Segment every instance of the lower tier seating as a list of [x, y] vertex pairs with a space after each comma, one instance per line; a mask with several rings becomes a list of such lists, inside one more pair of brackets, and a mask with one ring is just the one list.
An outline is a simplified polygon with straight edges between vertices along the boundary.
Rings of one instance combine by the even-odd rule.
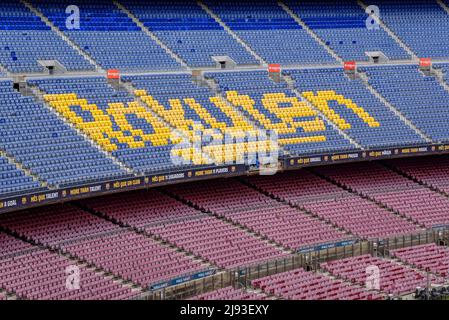
[[248, 178], [248, 182], [256, 186], [269, 194], [293, 205], [298, 206], [362, 238], [377, 238], [390, 237], [412, 233], [420, 228], [419, 227], [372, 202], [349, 192], [305, 170], [279, 174], [275, 176], [256, 176]]
[[0, 287], [14, 293], [18, 298], [38, 300], [71, 300], [112, 299], [116, 300], [125, 299], [129, 299], [137, 297], [138, 293], [115, 282], [110, 278], [108, 278], [83, 266], [75, 265], [79, 271], [79, 289], [73, 290], [66, 286], [68, 274], [66, 271], [68, 267], [74, 267], [74, 261], [47, 250], [36, 247], [7, 235], [0, 233], [0, 283]]
[[63, 251], [96, 265], [106, 271], [117, 275], [124, 279], [134, 282], [145, 288], [151, 284], [170, 280], [175, 277], [208, 269], [206, 267], [183, 254], [143, 235], [119, 227], [110, 222], [73, 207], [67, 206], [56, 206], [40, 210], [33, 210], [17, 215], [7, 215], [0, 217], [0, 225], [8, 228], [27, 238]]
[[309, 216], [301, 211], [280, 203], [250, 188], [235, 180], [216, 180], [206, 183], [200, 183], [185, 185], [178, 185], [169, 187], [170, 191], [205, 210], [244, 226], [250, 230], [293, 250], [308, 247], [313, 245], [333, 243], [351, 238], [350, 236], [333, 228], [324, 222]]
[[[363, 256], [353, 257], [321, 264], [321, 268], [333, 275], [362, 286], [366, 285], [368, 278], [370, 269], [378, 268], [378, 275], [374, 274], [374, 278], [378, 276], [380, 291], [390, 294], [396, 295], [400, 295], [414, 292], [417, 287], [427, 287], [427, 275], [424, 273], [400, 264], [396, 262], [373, 257], [369, 255], [361, 255]], [[443, 284], [444, 280], [440, 277], [431, 275], [430, 280], [432, 284]], [[376, 286], [376, 279], [372, 284], [374, 289]]]
[[386, 163], [391, 166], [427, 185], [449, 194], [449, 156], [443, 155], [445, 156], [425, 157], [409, 158], [397, 160], [390, 160]]
[[146, 228], [147, 231], [155, 234], [169, 241], [178, 247], [206, 258], [210, 262], [223, 268], [229, 269], [257, 264], [272, 260], [279, 259], [288, 255], [273, 246], [243, 231], [236, 227], [212, 217], [203, 217], [197, 219], [153, 227]]
[[340, 280], [335, 280], [319, 273], [307, 272], [302, 269], [298, 269], [270, 276], [251, 281], [252, 285], [257, 288], [268, 294], [291, 300], [381, 300], [384, 298], [376, 292], [369, 292], [362, 288]]
[[449, 273], [449, 250], [447, 247], [439, 246], [433, 243], [429, 244], [413, 247], [398, 249], [390, 251], [391, 256], [396, 258], [406, 263], [411, 265], [424, 271], [429, 271], [440, 275], [446, 278]]
[[[155, 235], [208, 261], [223, 268], [233, 268], [271, 260], [285, 256], [281, 251], [234, 226], [200, 212], [157, 191], [152, 190], [131, 193], [128, 201], [114, 196], [83, 201], [83, 205], [120, 222]], [[135, 207], [135, 203], [140, 203]]]
[[314, 170], [332, 179], [361, 194], [369, 197], [428, 228], [449, 225], [449, 199], [390, 170], [380, 164], [372, 162], [373, 163], [360, 163], [348, 165], [343, 165], [327, 167], [318, 167]]

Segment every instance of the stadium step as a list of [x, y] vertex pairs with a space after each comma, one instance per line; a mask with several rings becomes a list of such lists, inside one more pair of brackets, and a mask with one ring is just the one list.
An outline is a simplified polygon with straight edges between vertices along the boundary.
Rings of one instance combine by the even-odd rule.
[[18, 296], [15, 293], [11, 292], [5, 290], [0, 287], [0, 296], [4, 296], [6, 300], [19, 300]]
[[29, 2], [26, 0], [20, 0], [24, 5], [44, 22], [47, 26], [51, 28], [51, 30], [57, 34], [71, 47], [75, 50], [94, 66], [96, 67], [96, 71], [103, 71], [102, 67], [92, 58], [73, 41], [69, 38], [52, 23], [40, 10], [35, 7]]
[[442, 0], [437, 0], [437, 2], [444, 11], [449, 14], [449, 6], [445, 4]]
[[84, 132], [78, 128], [64, 117], [61, 117], [60, 114], [44, 101], [43, 96], [46, 94], [37, 87], [35, 86], [30, 86], [31, 91], [35, 99], [51, 112], [54, 114], [75, 131], [76, 131], [78, 135], [83, 137], [87, 141], [95, 148], [107, 158], [111, 160], [115, 164], [125, 171], [130, 175], [135, 175], [134, 170], [123, 163], [113, 156], [108, 152], [104, 150], [97, 144]]
[[[178, 138], [178, 135], [182, 136], [182, 138], [193, 143], [192, 138], [180, 130], [176, 128], [169, 122], [158, 114], [157, 112], [152, 109], [143, 101], [141, 97], [136, 95], [135, 93], [137, 89], [130, 83], [122, 82], [121, 87], [125, 90], [132, 96], [134, 97], [137, 103], [148, 111], [155, 117], [160, 121], [165, 124], [172, 129], [172, 133]], [[201, 153], [203, 158], [208, 159], [212, 161], [210, 155], [209, 155], [201, 150], [196, 151]]]
[[333, 228], [346, 233], [347, 234], [355, 238], [359, 238], [358, 237], [342, 227], [334, 223], [329, 219], [325, 219], [319, 216], [313, 212], [302, 207], [289, 201], [287, 201], [271, 193], [264, 190], [245, 179], [237, 178], [238, 181], [247, 186], [255, 190], [264, 195], [269, 197], [278, 202], [289, 206], [294, 209], [298, 210], [302, 214], [308, 215], [314, 219], [321, 221], [329, 225]]
[[325, 43], [318, 35], [303, 22], [300, 17], [291, 10], [286, 4], [279, 0], [278, 4], [281, 8], [297, 22], [310, 36], [324, 48], [325, 48], [328, 53], [337, 61], [341, 64], [343, 64], [343, 61], [340, 56], [339, 56], [328, 46]]
[[261, 65], [267, 65], [267, 62], [259, 55], [244, 41], [234, 32], [221, 20], [219, 16], [214, 13], [204, 2], [200, 1], [197, 1], [198, 5], [202, 7], [202, 9], [208, 13], [219, 25], [223, 27], [226, 32], [230, 35], [240, 44], [252, 55], [259, 61]]
[[285, 253], [294, 253], [292, 250], [275, 241], [252, 230], [247, 227], [228, 218], [221, 216], [216, 213], [205, 208], [184, 198], [165, 189], [161, 189], [160, 191], [168, 196], [193, 208], [215, 218], [235, 227], [236, 227], [256, 238], [280, 250]]
[[444, 74], [442, 70], [434, 68], [432, 71], [433, 74], [436, 78], [442, 87], [448, 92], [449, 92], [449, 83], [447, 83], [444, 79]]
[[57, 245], [54, 247], [50, 245], [45, 244], [39, 241], [29, 237], [25, 236], [19, 234], [13, 230], [3, 226], [0, 226], [0, 231], [19, 240], [23, 241], [36, 247], [41, 249], [50, 251], [51, 252], [64, 257], [72, 261], [75, 265], [79, 267], [84, 266], [89, 269], [96, 273], [100, 276], [106, 278], [112, 276], [115, 281], [122, 286], [128, 288], [130, 287], [142, 293], [142, 294], [147, 290], [139, 285], [110, 272], [96, 265], [77, 256], [65, 251]]
[[0, 151], [0, 156], [1, 156], [7, 159], [10, 164], [14, 165], [17, 169], [22, 171], [27, 175], [31, 177], [32, 177], [33, 181], [39, 182], [41, 187], [46, 187], [50, 189], [54, 189], [53, 187], [49, 186], [47, 182], [43, 180], [41, 180], [39, 176], [35, 174], [30, 170], [22, 165], [22, 163], [17, 162], [12, 156], [8, 155], [5, 151], [1, 150]]
[[123, 12], [147, 35], [153, 40], [162, 48], [175, 60], [183, 67], [189, 71], [189, 67], [186, 62], [179, 57], [173, 50], [166, 45], [152, 32], [132, 13], [127, 9], [124, 5], [117, 1], [113, 1], [114, 5], [120, 9]]
[[433, 142], [431, 138], [422, 131], [394, 106], [383, 97], [369, 82], [369, 80], [366, 74], [362, 72], [358, 72], [359, 76], [369, 91], [387, 107], [391, 111], [398, 117], [409, 127], [415, 132], [424, 140], [429, 143]]
[[142, 228], [134, 227], [122, 221], [117, 220], [110, 217], [106, 214], [100, 211], [97, 211], [89, 207], [78, 202], [74, 202], [69, 205], [72, 205], [100, 218], [104, 219], [122, 228], [128, 229], [131, 231], [144, 236], [157, 242], [161, 245], [177, 251], [184, 254], [186, 256], [191, 258], [195, 261], [202, 263], [206, 267], [214, 267], [218, 269], [220, 268], [211, 262], [207, 260], [200, 256], [196, 256], [195, 254], [177, 246], [169, 241], [158, 236], [147, 232]]
[[[374, 15], [373, 14], [373, 18], [386, 33], [393, 39], [411, 56], [413, 60], [418, 60], [418, 56], [414, 53], [412, 49], [399, 38], [382, 20], [382, 19]], [[368, 5], [362, 1], [358, 0], [357, 2], [360, 7], [365, 11], [368, 6]], [[381, 12], [380, 15], [382, 14]]]
[[412, 175], [411, 175], [404, 171], [390, 164], [383, 161], [379, 162], [386, 168], [408, 179], [431, 190], [444, 196], [449, 199], [449, 194], [443, 190], [442, 190], [423, 181]]
[[304, 102], [311, 108], [328, 124], [337, 131], [338, 131], [340, 135], [344, 137], [347, 140], [356, 148], [360, 150], [364, 150], [363, 146], [350, 136], [342, 130], [341, 130], [337, 124], [333, 122], [329, 119], [317, 108], [311, 103], [303, 96], [302, 96], [301, 92], [296, 89], [295, 88], [295, 82], [291, 77], [286, 75], [282, 75], [283, 80], [290, 86], [290, 90], [299, 98]]
[[381, 202], [374, 199], [369, 196], [355, 190], [333, 179], [318, 172], [312, 168], [306, 168], [307, 171], [343, 189], [351, 193], [359, 196], [364, 199], [369, 201], [375, 204], [381, 208], [386, 210], [408, 221], [413, 223], [418, 226], [424, 230], [425, 226], [421, 224], [417, 221], [411, 218], [404, 215], [390, 207]]
[[[2, 75], [7, 76], [8, 74], [7, 68], [6, 70], [0, 63], [0, 75], [4, 74]], [[1, 79], [1, 75], [0, 77]]]

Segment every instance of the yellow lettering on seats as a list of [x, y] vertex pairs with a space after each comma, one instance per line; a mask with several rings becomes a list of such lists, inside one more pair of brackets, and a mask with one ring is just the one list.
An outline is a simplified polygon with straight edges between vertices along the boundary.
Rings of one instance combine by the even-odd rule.
[[[263, 105], [266, 109], [274, 114], [290, 127], [286, 130], [282, 130], [278, 133], [295, 133], [300, 126], [306, 132], [326, 131], [326, 128], [323, 120], [318, 117], [316, 112], [304, 102], [299, 101], [297, 97], [288, 97], [283, 93], [271, 93], [264, 95], [261, 101]], [[305, 117], [314, 117], [313, 120], [300, 121], [295, 118], [303, 118]], [[280, 107], [280, 103], [288, 103], [289, 107]]]
[[192, 98], [186, 98], [182, 100], [199, 115], [198, 116], [211, 126], [212, 128], [217, 129], [223, 130], [227, 127], [226, 123], [220, 122], [219, 122], [203, 107], [194, 99]]
[[261, 113], [254, 107], [256, 103], [252, 98], [247, 95], [239, 95], [237, 91], [227, 91], [226, 94], [226, 98], [236, 107], [240, 106], [250, 114], [255, 119], [267, 129], [285, 129], [287, 128], [286, 124], [282, 122], [273, 124], [265, 115]]
[[194, 121], [190, 119], [186, 119], [184, 110], [181, 100], [177, 99], [170, 99], [169, 101], [170, 109], [167, 109], [162, 105], [155, 99], [150, 95], [143, 95], [144, 92], [140, 92], [142, 101], [144, 101], [148, 107], [153, 110], [166, 121], [179, 130], [190, 131], [194, 124]]
[[[118, 146], [110, 140], [114, 138], [120, 143], [126, 144], [131, 148], [140, 148], [145, 146], [144, 141], [150, 141], [155, 145], [166, 145], [169, 143], [170, 129], [137, 103], [131, 102], [127, 108], [121, 103], [111, 103], [106, 112], [94, 104], [89, 104], [86, 99], [78, 99], [77, 94], [65, 94], [45, 95], [43, 98], [65, 118], [76, 126], [107, 151], [112, 151], [117, 150]], [[129, 124], [126, 118], [126, 114], [136, 114], [137, 117], [143, 118], [151, 124], [155, 133], [147, 135], [140, 129], [136, 130]], [[93, 121], [86, 122], [69, 107], [78, 105], [83, 111], [87, 111], [93, 116]], [[112, 119], [115, 121], [121, 130], [114, 130]], [[132, 135], [127, 137], [124, 133], [127, 129]], [[133, 138], [138, 136], [143, 141], [137, 141]]]
[[351, 100], [346, 98], [332, 90], [327, 91], [318, 91], [316, 95], [312, 92], [303, 92], [303, 96], [322, 112], [333, 122], [338, 125], [339, 128], [343, 130], [350, 129], [351, 125], [330, 107], [329, 106], [329, 101], [336, 101], [340, 104], [351, 110], [364, 122], [370, 127], [379, 127], [380, 123], [378, 122], [361, 107], [360, 107]]
[[[312, 120], [306, 121], [296, 121], [295, 118], [304, 117], [317, 116], [316, 112], [305, 104], [299, 101], [296, 97], [289, 98], [283, 93], [265, 94], [262, 99], [262, 103], [266, 109], [276, 115], [282, 121], [278, 123], [274, 123], [267, 117], [254, 107], [256, 102], [247, 95], [240, 95], [235, 91], [228, 91], [226, 97], [235, 106], [240, 106], [250, 114], [267, 129], [275, 130], [279, 134], [296, 133], [299, 126], [306, 132], [317, 132], [326, 130], [325, 125], [321, 118], [316, 117]], [[279, 139], [280, 144], [319, 142], [326, 141], [326, 136], [320, 134], [319, 136]], [[290, 103], [292, 106], [284, 108], [278, 106], [284, 102]]]
[[210, 97], [209, 100], [219, 109], [231, 119], [234, 125], [233, 128], [235, 128], [243, 131], [247, 130], [251, 130], [253, 129], [251, 125], [238, 113], [225, 102], [221, 97], [217, 96], [213, 97]]
[[[110, 103], [106, 113], [111, 115], [119, 126], [122, 132], [127, 131], [131, 132], [131, 136], [125, 136], [121, 142], [123, 141], [133, 148], [141, 148], [145, 147], [145, 141], [151, 141], [152, 145], [157, 146], [166, 145], [170, 142], [168, 140], [170, 137], [170, 129], [155, 117], [143, 107], [136, 102], [130, 102], [127, 107], [122, 103]], [[140, 129], [134, 129], [125, 117], [130, 114], [133, 114], [140, 118], [144, 119], [153, 126], [154, 134], [146, 134]], [[141, 137], [142, 141], [136, 141], [133, 137]]]

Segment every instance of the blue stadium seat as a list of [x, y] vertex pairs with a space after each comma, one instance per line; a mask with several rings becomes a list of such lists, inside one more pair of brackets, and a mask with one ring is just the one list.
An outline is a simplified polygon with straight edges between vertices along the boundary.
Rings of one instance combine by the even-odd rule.
[[38, 181], [33, 181], [32, 177], [28, 176], [22, 171], [16, 168], [15, 164], [10, 164], [6, 158], [0, 156], [0, 195], [5, 195], [9, 193], [30, 191], [40, 189], [40, 185]]
[[392, 31], [416, 53], [419, 57], [430, 58], [449, 58], [449, 52], [447, 49], [449, 46], [449, 15], [440, 7], [436, 1], [416, 0], [411, 0], [406, 2], [398, 0], [381, 0], [374, 3], [379, 7], [381, 18]]
[[167, 2], [162, 0], [148, 2], [136, 1], [127, 1], [123, 2], [127, 8], [131, 10], [146, 27], [153, 32], [191, 67], [215, 67], [215, 63], [210, 56], [222, 56], [226, 55], [233, 59], [238, 65], [255, 65], [259, 62], [234, 39], [210, 16], [193, 0], [185, 1], [180, 0]]
[[411, 58], [382, 28], [376, 29], [374, 28], [368, 29], [366, 23], [368, 16], [355, 0], [333, 1], [329, 0], [325, 1], [303, 1], [299, 4], [297, 1], [289, 0], [286, 3], [305, 23], [311, 29], [332, 49], [345, 61], [355, 60], [360, 61], [366, 61], [369, 59], [365, 52], [374, 51], [382, 51], [388, 58], [397, 60]]
[[296, 87], [301, 93], [308, 92], [316, 93], [320, 91], [325, 92], [330, 90], [349, 99], [359, 107], [363, 108], [379, 125], [377, 126], [371, 126], [366, 122], [352, 110], [338, 101], [332, 96], [327, 102], [330, 108], [337, 111], [342, 117], [351, 127], [344, 130], [354, 139], [367, 148], [399, 146], [404, 146], [422, 143], [424, 142], [421, 137], [403, 122], [368, 90], [361, 80], [352, 80], [347, 77], [341, 68], [336, 69], [317, 69], [288, 71], [296, 82]]
[[[111, 127], [100, 128], [100, 137], [93, 136], [94, 140], [104, 149], [111, 152], [113, 156], [138, 172], [152, 173], [165, 171], [176, 168], [180, 169], [185, 168], [172, 163], [170, 156], [173, 145], [169, 142], [170, 134], [170, 129], [159, 121], [151, 116], [148, 111], [141, 112], [129, 108], [129, 104], [136, 100], [126, 92], [113, 89], [104, 78], [96, 77], [89, 78], [61, 78], [50, 80], [34, 80], [29, 83], [39, 86], [41, 90], [50, 95], [76, 94], [79, 99], [71, 99], [67, 105], [77, 115], [67, 120], [75, 121], [77, 116], [82, 130], [86, 130], [90, 123], [96, 126], [100, 126], [99, 122], [95, 122], [95, 113], [106, 116]], [[151, 139], [142, 139], [142, 135], [156, 134], [156, 126], [160, 126], [162, 132], [165, 132], [164, 138], [158, 144]], [[108, 113], [114, 103], [121, 107], [118, 112], [126, 117], [125, 124], [119, 123], [119, 116], [115, 113]], [[90, 106], [90, 111], [83, 110], [83, 103], [80, 99], [85, 99]], [[131, 130], [142, 130], [141, 134], [131, 135]], [[124, 132], [121, 139], [117, 134]], [[129, 124], [132, 128], [124, 128]]]
[[[274, 130], [278, 132], [278, 137], [283, 149], [294, 155], [333, 152], [339, 150], [355, 150], [354, 146], [334, 129], [322, 120], [317, 119], [317, 114], [311, 110], [301, 102], [299, 102], [299, 113], [286, 121], [290, 124], [285, 128], [277, 129], [283, 115], [281, 110], [270, 109], [271, 102], [269, 101], [273, 94], [281, 94], [286, 95], [287, 99], [282, 98], [278, 100], [280, 108], [290, 109], [287, 112], [297, 112], [295, 107], [296, 99], [294, 93], [289, 90], [285, 82], [277, 83], [268, 78], [267, 72], [256, 71], [240, 72], [212, 73], [205, 74], [206, 76], [215, 80], [223, 93], [227, 93], [235, 91], [240, 95], [248, 95], [254, 102], [254, 108], [247, 103], [242, 103], [236, 98], [235, 105], [239, 110], [260, 127], [267, 130]], [[301, 124], [304, 121], [309, 121], [310, 126]], [[266, 102], [262, 101], [265, 97]]]
[[436, 142], [445, 142], [449, 141], [449, 110], [448, 106], [449, 96], [449, 92], [444, 89], [435, 77], [431, 76], [426, 76], [418, 70], [417, 66], [392, 66], [394, 67], [365, 68], [369, 81], [376, 90], [398, 109], [421, 130], [429, 136]]
[[65, 123], [55, 114], [46, 108], [40, 103], [36, 103], [33, 98], [24, 96], [14, 90], [12, 81], [0, 81], [0, 147], [14, 157], [16, 161], [22, 164], [24, 168], [29, 170], [51, 185], [61, 186], [77, 184], [81, 182], [109, 179], [126, 176], [126, 172], [115, 164]]
[[319, 63], [330, 64], [336, 64], [335, 59], [317, 42], [292, 18], [274, 1], [265, 0], [263, 1], [230, 1], [208, 0], [205, 2], [209, 7], [215, 13], [242, 39], [257, 53], [265, 60], [269, 63], [280, 63], [284, 65], [301, 64], [315, 64]]
[[58, 60], [68, 71], [89, 70], [94, 70], [95, 67], [86, 60], [71, 47], [59, 36], [49, 29], [50, 28], [19, 1], [9, 0], [5, 0], [0, 3], [0, 63], [9, 71], [14, 73], [25, 72], [40, 72], [44, 71], [44, 67], [37, 62], [37, 60]]
[[36, 5], [50, 20], [82, 49], [94, 58], [96, 62], [105, 69], [119, 69], [123, 72], [165, 70], [180, 70], [181, 66], [153, 40], [147, 35], [123, 12], [110, 1], [106, 0], [92, 1], [82, 0], [75, 2], [80, 11], [80, 29], [67, 29], [66, 20], [68, 16], [65, 12], [66, 7], [74, 3], [69, 0], [33, 0], [32, 3]]

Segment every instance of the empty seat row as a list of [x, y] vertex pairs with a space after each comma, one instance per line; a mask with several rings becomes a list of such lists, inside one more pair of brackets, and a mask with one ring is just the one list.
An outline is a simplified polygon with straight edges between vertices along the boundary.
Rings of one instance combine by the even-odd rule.
[[259, 279], [253, 280], [252, 284], [255, 288], [260, 289], [267, 294], [277, 296], [284, 299], [295, 300], [380, 300], [385, 299], [378, 293], [369, 291], [363, 288], [338, 279], [333, 279], [323, 274], [312, 272], [308, 272], [303, 269], [295, 269], [295, 270], [264, 277]]

